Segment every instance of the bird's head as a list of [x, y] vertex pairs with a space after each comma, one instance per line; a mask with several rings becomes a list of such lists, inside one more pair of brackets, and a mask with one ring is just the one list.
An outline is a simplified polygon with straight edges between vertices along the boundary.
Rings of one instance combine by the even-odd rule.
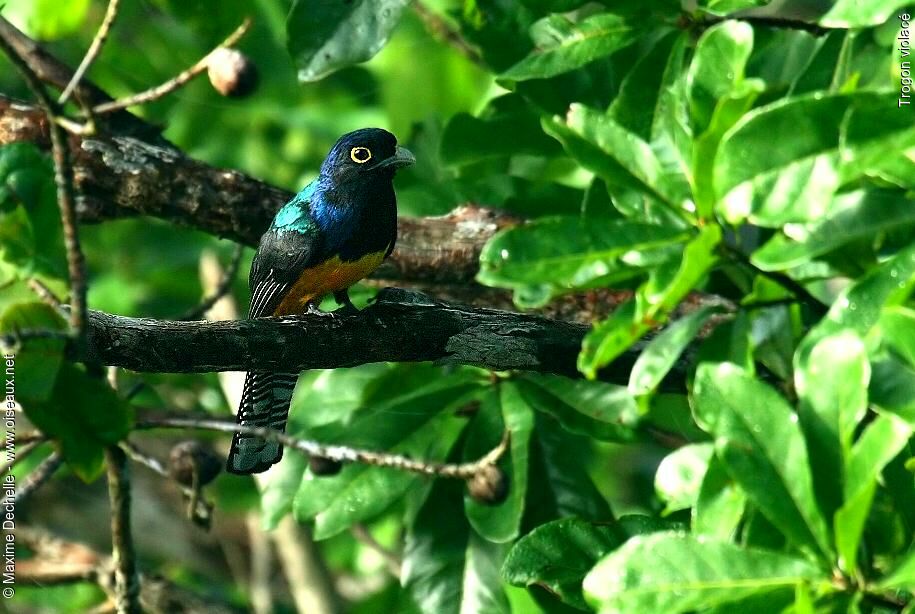
[[398, 146], [395, 136], [386, 130], [376, 128], [364, 128], [341, 136], [328, 154], [321, 167], [321, 174], [333, 180], [335, 184], [340, 185], [356, 180], [370, 180], [374, 178], [392, 178], [397, 169], [414, 164], [416, 159], [409, 150]]

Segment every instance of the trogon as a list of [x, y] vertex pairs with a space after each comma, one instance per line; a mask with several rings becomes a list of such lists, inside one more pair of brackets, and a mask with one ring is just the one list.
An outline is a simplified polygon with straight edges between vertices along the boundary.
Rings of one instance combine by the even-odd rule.
[[[348, 288], [371, 273], [393, 250], [396, 238], [397, 216], [393, 179], [396, 171], [415, 162], [414, 155], [398, 145], [394, 136], [383, 129], [367, 128], [344, 134], [327, 155], [316, 178], [278, 211], [271, 225], [262, 238], [252, 264], [249, 280], [252, 295], [248, 318], [279, 316], [314, 311], [324, 296], [331, 294], [346, 309], [355, 309], [348, 295]], [[254, 371], [247, 373], [237, 419], [238, 424], [284, 430], [298, 373], [274, 373]], [[263, 472], [282, 458], [283, 450], [280, 444], [257, 437], [235, 433], [227, 462], [227, 471], [238, 474]]]

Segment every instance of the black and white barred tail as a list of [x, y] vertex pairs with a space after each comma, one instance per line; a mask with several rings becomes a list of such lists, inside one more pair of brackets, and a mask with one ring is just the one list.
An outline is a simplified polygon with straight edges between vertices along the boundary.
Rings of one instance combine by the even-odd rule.
[[[246, 426], [267, 427], [281, 432], [285, 430], [292, 395], [298, 377], [298, 373], [281, 373], [247, 372], [242, 398], [237, 416], [237, 423]], [[282, 458], [283, 448], [281, 444], [258, 437], [236, 433], [233, 439], [226, 466], [228, 472], [238, 474], [250, 474], [263, 472]]]

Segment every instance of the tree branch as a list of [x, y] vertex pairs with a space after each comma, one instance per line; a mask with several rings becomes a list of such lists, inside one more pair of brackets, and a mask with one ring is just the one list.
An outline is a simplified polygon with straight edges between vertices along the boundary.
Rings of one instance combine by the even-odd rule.
[[[126, 109], [131, 106], [139, 105], [159, 99], [178, 89], [206, 70], [214, 50], [209, 53], [193, 65], [166, 82], [137, 94], [115, 101], [102, 103], [92, 109], [94, 114], [100, 115]], [[251, 20], [246, 18], [240, 26], [228, 36], [225, 40], [217, 49], [231, 47], [246, 34], [251, 25]]]
[[58, 115], [58, 105], [50, 98], [39, 78], [16, 49], [6, 38], [0, 36], [0, 47], [21, 74], [30, 89], [38, 100], [42, 112], [47, 119], [47, 127], [50, 139], [58, 204], [60, 211], [65, 247], [66, 247], [71, 299], [73, 308], [70, 315], [70, 325], [78, 345], [83, 345], [87, 315], [85, 265], [77, 227], [72, 160], [66, 134], [57, 121]]
[[150, 417], [137, 422], [136, 429], [170, 428], [211, 430], [227, 433], [240, 433], [278, 442], [289, 448], [311, 456], [317, 456], [338, 462], [358, 463], [380, 467], [388, 467], [411, 473], [455, 479], [469, 480], [484, 470], [496, 464], [509, 448], [509, 437], [507, 431], [497, 446], [475, 461], [456, 464], [437, 463], [413, 459], [406, 456], [338, 445], [328, 445], [309, 440], [300, 439], [270, 428], [241, 425], [234, 422], [208, 419], [161, 417]]
[[[17, 561], [17, 581], [25, 585], [43, 586], [84, 582], [96, 582], [109, 596], [113, 596], [112, 575], [113, 560], [82, 544], [63, 540], [38, 527], [17, 525], [16, 532], [20, 541], [34, 553], [32, 557]], [[192, 593], [161, 578], [150, 576], [140, 576], [140, 602], [147, 612], [154, 614], [235, 614], [238, 610], [227, 605], [203, 599]]]
[[[349, 367], [372, 362], [404, 362], [427, 361], [474, 365], [494, 370], [526, 370], [580, 377], [575, 364], [587, 326], [522, 314], [448, 304], [417, 293], [390, 288], [379, 293], [377, 301], [359, 313], [350, 315], [320, 314], [292, 317], [220, 322], [175, 322], [117, 316], [91, 310], [87, 353], [81, 359], [143, 372], [195, 372], [330, 368]], [[608, 380], [625, 385], [639, 348], [633, 348], [622, 356], [601, 376]], [[682, 387], [684, 379], [682, 367], [675, 367], [670, 377]]]
[[58, 100], [58, 104], [63, 105], [68, 99], [99, 54], [106, 40], [118, 12], [120, 0], [109, 0], [108, 8], [101, 24], [91, 44], [79, 66], [62, 93]]
[[140, 606], [140, 585], [131, 530], [131, 497], [126, 455], [118, 446], [110, 446], [105, 452], [108, 481], [108, 487], [111, 510], [111, 528], [114, 572], [115, 580], [115, 606], [119, 614], [139, 614], [143, 611]]
[[[78, 194], [77, 211], [80, 221], [90, 223], [141, 215], [154, 216], [254, 247], [277, 211], [294, 193], [257, 180], [237, 171], [217, 168], [185, 156], [181, 151], [167, 144], [154, 144], [129, 136], [85, 137], [69, 135]], [[445, 283], [464, 283], [472, 281], [478, 269], [478, 257], [484, 243], [500, 229], [518, 223], [518, 219], [487, 208], [469, 206], [459, 208], [447, 216], [426, 218], [400, 218], [397, 249], [375, 274], [378, 278]], [[32, 142], [45, 148], [49, 145], [47, 120], [39, 108], [20, 104], [0, 95], [0, 145], [15, 142]]]

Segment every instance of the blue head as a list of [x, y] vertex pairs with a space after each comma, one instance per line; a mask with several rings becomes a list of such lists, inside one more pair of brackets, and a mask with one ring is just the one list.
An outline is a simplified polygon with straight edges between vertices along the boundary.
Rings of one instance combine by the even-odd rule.
[[323, 162], [320, 173], [322, 178], [330, 181], [334, 188], [343, 189], [357, 187], [351, 184], [360, 184], [366, 186], [391, 181], [397, 169], [413, 164], [415, 159], [411, 152], [397, 145], [396, 137], [388, 131], [377, 128], [364, 128], [346, 134], [339, 138]]

